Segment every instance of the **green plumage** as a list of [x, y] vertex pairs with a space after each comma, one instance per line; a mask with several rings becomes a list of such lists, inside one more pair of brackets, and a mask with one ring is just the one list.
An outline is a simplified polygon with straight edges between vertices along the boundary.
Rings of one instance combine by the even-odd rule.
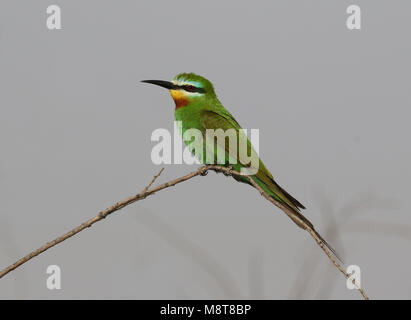
[[[235, 171], [242, 172], [242, 169], [254, 169], [253, 173], [248, 172], [249, 176], [270, 196], [290, 209], [286, 214], [292, 213], [291, 219], [300, 227], [306, 229], [308, 225], [322, 242], [338, 257], [335, 251], [320, 235], [314, 228], [310, 221], [300, 213], [300, 209], [306, 209], [303, 205], [277, 184], [272, 175], [255, 152], [250, 142], [244, 135], [239, 124], [229, 112], [222, 106], [215, 93], [212, 83], [201, 76], [191, 73], [181, 73], [175, 77], [172, 82], [160, 80], [144, 80], [143, 82], [154, 84], [169, 89], [176, 104], [175, 115], [175, 121], [181, 121], [181, 131], [183, 139], [191, 152], [201, 150], [194, 153], [203, 164], [214, 164], [225, 166], [231, 166]], [[243, 153], [238, 148], [239, 144], [237, 140], [237, 150], [229, 146], [229, 139], [217, 139], [217, 144], [212, 134], [207, 129], [233, 131], [235, 135], [245, 137], [249, 155], [254, 153], [253, 161], [241, 163]], [[214, 161], [218, 159], [207, 159], [207, 150], [211, 150], [216, 157], [220, 151], [225, 157], [220, 165]], [[202, 141], [189, 136], [191, 129], [197, 129], [196, 135], [203, 137]], [[251, 184], [248, 178], [235, 176], [235, 179], [244, 183]], [[206, 138], [212, 136], [212, 140]], [[237, 160], [234, 164], [232, 160]], [[305, 226], [301, 221], [305, 221]], [[211, 163], [206, 161], [211, 160]]]
[[[206, 79], [192, 73], [183, 73], [176, 76], [173, 80], [177, 83], [187, 83], [204, 88], [205, 94], [187, 95], [188, 104], [175, 109], [175, 121], [182, 121], [182, 133], [189, 129], [194, 128], [198, 129], [205, 135], [207, 129], [222, 129], [225, 131], [229, 129], [234, 129], [238, 132], [241, 128], [237, 121], [234, 118], [223, 106], [218, 99], [214, 91], [213, 85]], [[303, 205], [284, 190], [275, 182], [272, 175], [268, 170], [260, 159], [259, 164], [258, 173], [251, 176], [256, 183], [260, 186], [271, 196], [277, 200], [285, 204], [299, 214], [300, 209], [305, 209]], [[226, 145], [216, 145], [215, 148], [225, 148], [227, 162], [221, 165], [229, 166], [228, 141]], [[234, 170], [239, 171], [246, 166], [239, 161], [238, 155], [230, 155], [237, 158], [238, 162], [232, 166]], [[242, 182], [250, 184], [247, 178], [235, 178]], [[205, 154], [200, 160], [205, 165]], [[248, 148], [252, 148], [251, 144], [248, 140]]]

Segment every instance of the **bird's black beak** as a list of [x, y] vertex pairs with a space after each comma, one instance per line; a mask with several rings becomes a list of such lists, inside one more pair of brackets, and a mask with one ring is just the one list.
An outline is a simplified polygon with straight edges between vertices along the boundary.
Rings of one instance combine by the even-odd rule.
[[147, 83], [148, 83], [160, 86], [170, 90], [175, 90], [179, 88], [179, 87], [171, 82], [167, 81], [157, 80], [144, 80], [140, 82]]

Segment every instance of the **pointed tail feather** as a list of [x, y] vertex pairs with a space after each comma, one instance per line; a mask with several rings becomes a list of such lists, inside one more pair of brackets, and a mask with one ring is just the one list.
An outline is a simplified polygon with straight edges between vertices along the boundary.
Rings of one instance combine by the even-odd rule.
[[329, 244], [327, 242], [314, 228], [313, 230], [314, 232], [321, 241], [335, 257], [341, 264], [345, 264], [344, 263], [342, 259], [337, 253], [335, 249]]
[[[297, 200], [292, 197], [283, 189], [279, 186], [277, 185], [285, 196], [287, 196], [288, 200], [296, 207], [292, 206], [291, 206], [287, 203], [282, 201], [292, 212], [298, 219], [296, 220], [292, 219], [298, 226], [304, 229], [306, 229], [301, 224], [301, 222], [297, 222], [298, 220], [302, 220], [305, 224], [309, 226], [320, 240], [328, 249], [334, 256], [338, 260], [343, 264], [343, 261], [337, 253], [335, 249], [316, 231], [313, 225], [299, 210], [299, 208], [304, 208], [305, 210], [305, 207], [300, 204]], [[295, 203], [296, 201], [299, 205], [298, 207]], [[272, 197], [276, 199], [275, 197], [271, 195]]]
[[[287, 205], [287, 207], [291, 209], [294, 215], [296, 215], [299, 219], [303, 221], [312, 229], [315, 234], [320, 240], [334, 256], [337, 260], [343, 264], [344, 264], [343, 260], [341, 258], [337, 253], [335, 249], [321, 236], [318, 231], [316, 231], [312, 223], [303, 215], [299, 212]], [[300, 223], [292, 219], [298, 226], [304, 229], [306, 229], [304, 227], [300, 225], [301, 221]]]
[[[289, 208], [288, 213], [296, 217], [295, 219], [291, 218], [300, 228], [307, 229], [301, 222], [302, 221], [311, 228], [318, 238], [339, 261], [343, 263], [342, 259], [340, 257], [336, 252], [336, 251], [315, 229], [313, 225], [305, 216], [301, 214], [300, 209], [305, 209], [305, 207], [297, 200], [276, 183], [273, 179], [269, 179], [265, 176], [259, 175], [261, 176], [253, 176], [254, 181], [275, 200], [279, 201]], [[242, 182], [250, 183], [246, 181]]]
[[303, 205], [296, 199], [292, 196], [285, 190], [273, 180], [273, 181], [279, 189], [290, 202], [298, 208], [302, 209], [306, 209], [304, 205]]

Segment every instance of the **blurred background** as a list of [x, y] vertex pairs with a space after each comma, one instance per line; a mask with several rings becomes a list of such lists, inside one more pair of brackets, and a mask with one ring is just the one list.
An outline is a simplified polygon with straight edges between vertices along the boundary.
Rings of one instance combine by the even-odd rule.
[[[346, 9], [353, 1], [179, 1], [36, 1], [2, 0], [0, 4], [0, 268], [4, 268], [26, 254], [90, 218], [117, 201], [140, 192], [161, 168], [151, 162], [151, 133], [158, 128], [173, 130], [174, 103], [166, 90], [140, 83], [144, 79], [170, 80], [179, 72], [195, 72], [211, 80], [221, 101], [245, 129], [260, 129], [260, 155], [278, 182], [308, 208], [304, 213], [344, 259], [346, 266], [354, 264], [361, 268], [361, 282], [370, 298], [411, 299], [410, 256], [411, 220], [409, 208], [411, 150], [410, 145], [410, 43], [409, 38], [411, 2], [402, 1], [354, 1], [362, 11], [362, 30], [348, 30]], [[309, 236], [250, 187], [212, 172], [206, 178], [198, 177], [132, 205], [35, 258], [0, 280], [0, 299], [101, 299], [235, 299], [361, 299], [360, 293], [346, 288], [346, 281]], [[166, 165], [158, 184], [195, 170], [197, 165]], [[62, 30], [48, 30], [46, 9], [51, 3], [61, 6]], [[61, 268], [61, 291], [46, 288], [47, 266], [56, 264]]]

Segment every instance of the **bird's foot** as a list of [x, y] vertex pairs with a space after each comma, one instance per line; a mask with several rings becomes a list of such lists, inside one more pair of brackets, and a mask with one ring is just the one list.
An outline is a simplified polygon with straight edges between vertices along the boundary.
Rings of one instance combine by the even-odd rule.
[[228, 176], [232, 176], [233, 166], [228, 166], [226, 171], [223, 171], [223, 174], [228, 177]]

